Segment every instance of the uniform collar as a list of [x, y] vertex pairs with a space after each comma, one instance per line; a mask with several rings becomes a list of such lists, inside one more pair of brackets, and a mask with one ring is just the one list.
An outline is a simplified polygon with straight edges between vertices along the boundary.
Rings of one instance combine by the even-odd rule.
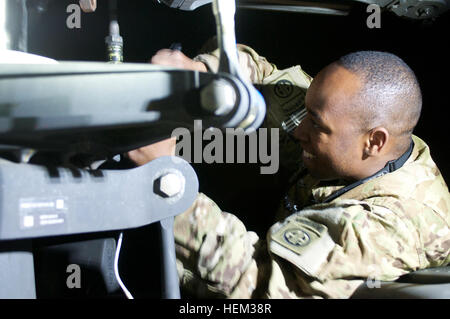
[[395, 160], [387, 162], [385, 166], [380, 170], [374, 174], [368, 177], [352, 183], [347, 182], [343, 180], [337, 180], [329, 182], [321, 182], [317, 180], [311, 178], [311, 181], [309, 181], [309, 185], [311, 188], [311, 192], [314, 202], [319, 203], [329, 202], [340, 196], [350, 190], [370, 180], [384, 175], [392, 172], [398, 169], [404, 165], [411, 157], [414, 147], [414, 142], [412, 139], [410, 145], [405, 153]]

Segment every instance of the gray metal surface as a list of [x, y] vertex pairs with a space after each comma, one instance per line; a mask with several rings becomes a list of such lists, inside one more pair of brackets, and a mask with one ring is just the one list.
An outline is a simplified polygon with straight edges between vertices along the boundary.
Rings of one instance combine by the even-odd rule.
[[239, 127], [241, 127], [249, 133], [257, 129], [262, 123], [265, 117], [266, 111], [266, 107], [264, 99], [261, 94], [257, 91], [253, 85], [243, 74], [239, 64], [236, 42], [235, 31], [235, 14], [236, 8], [235, 1], [223, 0], [214, 0], [212, 6], [216, 24], [218, 42], [220, 51], [218, 72], [229, 74], [239, 79], [244, 85], [248, 101], [249, 109], [245, 119], [240, 123]]
[[0, 0], [0, 49], [16, 50], [26, 52], [27, 50], [28, 22], [26, 0]]
[[[119, 284], [115, 277], [114, 270], [114, 260], [116, 248], [116, 240], [113, 238], [99, 238], [86, 240], [46, 245], [42, 246], [36, 245], [34, 247], [35, 260], [39, 265], [36, 275], [38, 288], [38, 297], [56, 297], [61, 290], [61, 286], [67, 286], [66, 280], [70, 273], [66, 271], [57, 272], [56, 269], [66, 270], [68, 265], [74, 264], [80, 267], [80, 271], [83, 276], [83, 282], [80, 288], [87, 292], [90, 290], [95, 290], [95, 285], [102, 285], [107, 293], [114, 293], [120, 289]], [[54, 285], [44, 285], [51, 281]]]
[[380, 288], [369, 288], [364, 285], [361, 285], [352, 297], [352, 299], [450, 299], [450, 284], [426, 284], [404, 283], [390, 282], [388, 283], [381, 283]]
[[158, 0], [158, 2], [162, 2], [169, 6], [173, 8], [176, 8], [182, 10], [190, 11], [194, 10], [199, 7], [210, 3], [214, 1], [212, 0]]
[[[312, 14], [347, 15], [356, 4], [377, 4], [381, 9], [392, 12], [399, 16], [418, 20], [436, 18], [446, 11], [450, 9], [450, 5], [448, 1], [444, 0], [403, 0], [399, 1], [385, 0], [310, 0], [306, 1], [298, 0], [236, 0], [237, 8], [249, 9], [294, 12]], [[213, 0], [158, 0], [171, 7], [191, 11], [203, 5], [213, 2]]]
[[406, 1], [401, 1], [397, 3], [387, 6], [387, 9], [393, 12], [399, 16], [401, 16], [413, 19], [426, 19], [435, 18], [439, 16], [446, 11], [450, 9], [450, 3], [445, 0], [410, 0]]
[[445, 267], [431, 268], [410, 273], [401, 277], [395, 282], [380, 282], [378, 286], [371, 282], [371, 284], [363, 283], [352, 296], [353, 299], [450, 299], [450, 266]]
[[[61, 168], [50, 170], [42, 166], [12, 163], [4, 160], [0, 161], [0, 240], [28, 238], [117, 230], [144, 226], [181, 213], [191, 206], [198, 194], [198, 180], [192, 167], [182, 159], [171, 157], [161, 157], [141, 167], [125, 170], [104, 170], [93, 173], [83, 170], [73, 170]], [[181, 174], [185, 177], [185, 187], [180, 193], [172, 197], [164, 198], [154, 192], [154, 183], [160, 176], [170, 172]]]
[[[68, 153], [74, 151], [96, 154], [99, 158], [124, 152], [158, 141], [169, 136], [175, 128], [185, 127], [193, 130], [194, 120], [203, 120], [203, 126], [221, 128], [241, 126], [250, 111], [248, 92], [244, 84], [233, 76], [224, 73], [216, 74], [182, 70], [145, 64], [128, 64], [112, 65], [101, 63], [66, 62], [52, 65], [14, 65], [0, 64], [0, 143]], [[200, 107], [200, 91], [206, 84], [219, 79], [227, 81], [235, 91], [237, 97], [235, 107], [225, 116], [213, 116]]]
[[0, 299], [36, 299], [35, 280], [33, 255], [31, 247], [31, 241], [25, 241], [3, 242], [0, 241]]
[[425, 269], [413, 272], [402, 276], [397, 282], [409, 283], [428, 284], [437, 284], [446, 283], [450, 284], [450, 266], [445, 266], [447, 267], [442, 267]]
[[335, 15], [340, 16], [345, 16], [349, 14], [348, 10], [329, 8], [309, 6], [282, 5], [255, 4], [247, 4], [238, 4], [238, 9], [249, 9], [270, 11], [291, 12], [313, 14]]
[[176, 262], [175, 248], [173, 227], [174, 221], [174, 217], [170, 217], [160, 221], [161, 238], [162, 272], [162, 297], [168, 299], [179, 299], [180, 295], [179, 280], [177, 271]]

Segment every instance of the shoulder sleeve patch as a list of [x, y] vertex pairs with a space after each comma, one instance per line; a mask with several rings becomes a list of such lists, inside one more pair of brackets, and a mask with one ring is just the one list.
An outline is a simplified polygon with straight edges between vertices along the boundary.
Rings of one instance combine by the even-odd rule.
[[304, 74], [299, 66], [295, 66], [290, 68], [274, 72], [272, 75], [264, 79], [264, 85], [261, 89], [263, 95], [270, 104], [278, 105], [281, 109], [284, 116], [286, 116], [303, 107], [307, 88], [309, 87], [309, 80], [305, 74]]
[[281, 224], [275, 224], [269, 231], [268, 236], [269, 248], [272, 253], [294, 264], [309, 276], [316, 278], [323, 263], [326, 261], [329, 254], [334, 248], [335, 244], [329, 234], [326, 226], [301, 217], [295, 216], [295, 218], [288, 218]]

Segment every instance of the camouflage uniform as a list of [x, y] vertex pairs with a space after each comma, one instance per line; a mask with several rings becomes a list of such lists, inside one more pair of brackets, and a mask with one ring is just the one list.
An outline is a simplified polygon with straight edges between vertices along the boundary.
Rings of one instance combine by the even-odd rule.
[[[349, 298], [366, 279], [391, 281], [406, 273], [424, 268], [448, 265], [450, 245], [450, 196], [446, 185], [438, 169], [431, 158], [428, 146], [418, 137], [413, 136], [414, 146], [412, 153], [404, 165], [394, 172], [369, 180], [327, 203], [322, 203], [325, 198], [345, 185], [324, 185], [307, 174], [295, 160], [287, 163], [297, 165], [299, 169], [296, 181], [287, 194], [301, 210], [293, 214], [282, 205], [277, 215], [277, 221], [269, 230], [265, 239], [248, 230], [236, 216], [222, 211], [214, 202], [203, 194], [199, 195], [193, 206], [186, 212], [176, 217], [174, 228], [177, 253], [177, 263], [182, 287], [200, 297], [255, 298]], [[302, 89], [306, 89], [312, 79], [298, 67], [280, 71], [248, 47], [239, 46], [240, 62], [254, 83], [276, 83], [281, 78], [288, 78]], [[279, 126], [289, 112], [289, 103], [284, 103], [269, 99], [266, 125]], [[217, 65], [217, 51], [210, 55], [201, 55], [196, 59], [206, 63], [212, 71]], [[292, 151], [290, 158], [300, 159], [299, 145], [287, 138], [284, 146]], [[298, 108], [303, 105], [302, 96], [296, 100]]]

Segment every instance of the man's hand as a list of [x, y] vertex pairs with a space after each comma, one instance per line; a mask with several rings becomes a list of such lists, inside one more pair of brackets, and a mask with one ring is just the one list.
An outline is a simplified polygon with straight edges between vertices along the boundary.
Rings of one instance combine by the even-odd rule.
[[164, 156], [175, 156], [176, 137], [171, 137], [171, 138], [163, 140], [153, 144], [145, 146], [135, 150], [133, 150], [127, 153], [128, 158], [133, 161], [136, 165], [140, 166], [145, 164], [157, 158]]
[[[176, 137], [174, 137], [131, 151], [127, 153], [128, 158], [133, 161], [136, 165], [141, 166], [157, 158], [164, 156], [175, 156]], [[188, 70], [194, 70], [203, 72], [207, 72], [207, 68], [202, 62], [198, 62], [191, 59], [178, 50], [164, 49], [160, 50], [152, 57], [150, 62], [153, 64], [165, 65]]]
[[188, 70], [192, 70], [204, 72], [207, 72], [207, 68], [202, 62], [198, 62], [191, 59], [185, 55], [181, 51], [175, 50], [165, 49], [161, 49], [152, 57], [150, 62], [153, 64], [164, 65]]

